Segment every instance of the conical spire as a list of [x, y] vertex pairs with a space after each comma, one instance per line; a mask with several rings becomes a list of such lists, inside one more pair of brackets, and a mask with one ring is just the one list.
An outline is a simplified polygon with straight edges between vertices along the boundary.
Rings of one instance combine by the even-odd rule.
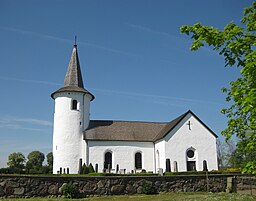
[[75, 44], [73, 48], [72, 54], [71, 57], [66, 74], [63, 87], [70, 86], [74, 86], [82, 88], [84, 88], [83, 83], [83, 81], [80, 66], [77, 49], [77, 45]]
[[65, 77], [63, 86], [58, 90], [51, 94], [51, 96], [54, 100], [54, 94], [62, 92], [79, 92], [83, 93], [88, 94], [91, 96], [91, 102], [94, 98], [94, 96], [88, 91], [84, 88], [81, 70], [80, 67], [79, 59], [77, 49], [76, 41], [75, 39], [75, 44], [73, 47], [72, 53]]

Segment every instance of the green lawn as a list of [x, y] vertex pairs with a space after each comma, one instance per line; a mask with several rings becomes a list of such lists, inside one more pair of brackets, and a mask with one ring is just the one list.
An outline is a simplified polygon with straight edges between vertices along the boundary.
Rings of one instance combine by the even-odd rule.
[[[256, 201], [256, 196], [244, 195], [238, 194], [216, 193], [160, 193], [162, 194], [154, 195], [143, 195], [121, 196], [110, 196], [98, 197], [79, 199], [73, 199], [75, 201], [129, 201]], [[50, 198], [36, 198], [22, 199], [19, 198], [15, 199], [3, 199], [3, 201], [69, 201], [72, 199], [57, 198], [56, 199]]]

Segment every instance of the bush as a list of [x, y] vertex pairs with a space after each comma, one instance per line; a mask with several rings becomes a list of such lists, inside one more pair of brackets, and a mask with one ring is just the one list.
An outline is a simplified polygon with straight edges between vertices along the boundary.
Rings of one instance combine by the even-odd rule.
[[148, 181], [145, 181], [143, 184], [142, 189], [142, 193], [145, 194], [149, 195], [150, 194], [157, 194], [156, 190], [153, 185], [153, 183]]
[[35, 166], [30, 169], [27, 169], [27, 172], [30, 174], [49, 174], [50, 173], [50, 169], [49, 166]]
[[85, 162], [82, 167], [82, 174], [88, 174], [89, 173], [89, 169], [86, 165]]
[[1, 168], [0, 170], [0, 174], [9, 174], [10, 173], [10, 169], [8, 168]]
[[95, 171], [93, 165], [90, 163], [88, 167], [89, 174], [90, 173], [94, 173]]
[[150, 172], [139, 172], [141, 173], [128, 174], [130, 173], [126, 174], [121, 174], [124, 176], [158, 176], [158, 174]]
[[[229, 168], [227, 169], [217, 170], [213, 170], [208, 172], [209, 175], [216, 174], [241, 174], [241, 169], [237, 168]], [[204, 171], [189, 171], [185, 172], [165, 172], [164, 175], [167, 176], [185, 175], [204, 175], [207, 173]]]
[[0, 174], [24, 174], [25, 172], [25, 170], [20, 168], [14, 167], [8, 167], [6, 168], [1, 168], [0, 170]]
[[188, 171], [186, 172], [165, 172], [164, 174], [165, 176], [178, 175], [196, 175], [205, 174], [205, 172], [199, 171], [201, 172], [193, 171]]
[[63, 194], [65, 198], [75, 198], [76, 194], [76, 190], [75, 185], [74, 185], [71, 183], [64, 183], [61, 188], [60, 190], [60, 194], [61, 193]]
[[224, 172], [231, 173], [241, 173], [241, 168], [226, 168], [228, 169], [224, 170]]
[[92, 172], [94, 173], [89, 173], [88, 176], [122, 176], [122, 175], [114, 173], [100, 173]]

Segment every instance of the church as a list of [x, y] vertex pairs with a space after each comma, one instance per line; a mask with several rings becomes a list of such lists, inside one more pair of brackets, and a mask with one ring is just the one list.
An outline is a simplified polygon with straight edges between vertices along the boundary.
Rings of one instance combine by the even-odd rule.
[[201, 120], [190, 110], [185, 112], [170, 122], [153, 122], [131, 121], [103, 120], [90, 120], [90, 102], [94, 100], [94, 95], [84, 88], [82, 76], [77, 49], [76, 43], [73, 47], [72, 53], [63, 84], [61, 88], [51, 94], [55, 104], [53, 134], [53, 174], [61, 173], [78, 174], [82, 164], [97, 166], [98, 172], [117, 172], [128, 173], [145, 171], [156, 173], [160, 170], [164, 172], [167, 171], [201, 171], [206, 169], [210, 170], [218, 170], [217, 158], [216, 141], [217, 135]]

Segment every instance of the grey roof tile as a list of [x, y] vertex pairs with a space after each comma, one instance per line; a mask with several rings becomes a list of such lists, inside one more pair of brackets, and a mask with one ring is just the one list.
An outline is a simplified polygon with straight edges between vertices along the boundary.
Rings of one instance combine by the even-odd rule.
[[198, 118], [194, 113], [189, 110], [175, 119], [169, 122], [137, 122], [127, 121], [95, 120], [91, 120], [88, 128], [84, 132], [84, 139], [89, 140], [113, 141], [136, 141], [155, 142], [162, 139], [182, 121], [182, 119], [186, 117], [189, 113], [193, 115], [197, 120], [217, 138], [218, 136]]
[[121, 121], [117, 121], [95, 120], [91, 120], [88, 128], [84, 133], [84, 139], [88, 140], [92, 140], [123, 141], [146, 141], [153, 142], [154, 137], [160, 132], [158, 131], [162, 129], [165, 127], [166, 123], [153, 122], [143, 122]]

